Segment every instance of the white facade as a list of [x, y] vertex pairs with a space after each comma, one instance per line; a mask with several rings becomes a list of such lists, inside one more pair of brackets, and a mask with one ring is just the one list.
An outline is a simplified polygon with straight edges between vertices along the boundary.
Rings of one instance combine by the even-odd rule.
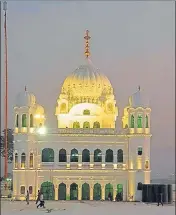
[[13, 190], [13, 194], [16, 199], [24, 199], [28, 189], [30, 194], [30, 199], [36, 199], [37, 192], [40, 188], [44, 194], [44, 198], [56, 200], [63, 199], [70, 200], [75, 199], [82, 200], [104, 200], [108, 198], [109, 192], [115, 200], [117, 193], [121, 193], [123, 201], [141, 200], [141, 191], [137, 191], [138, 183], [146, 184], [150, 184], [150, 141], [151, 137], [150, 130], [150, 116], [151, 110], [148, 103], [144, 99], [143, 93], [140, 89], [130, 97], [128, 106], [124, 108], [124, 114], [122, 118], [122, 127], [120, 132], [115, 127], [118, 114], [118, 109], [113, 91], [113, 87], [107, 77], [96, 71], [88, 61], [85, 66], [81, 66], [65, 79], [58, 99], [55, 113], [58, 124], [58, 128], [53, 129], [45, 128], [45, 115], [44, 108], [37, 103], [34, 95], [26, 91], [23, 92], [18, 95], [14, 111], [15, 115], [14, 136], [14, 142]]

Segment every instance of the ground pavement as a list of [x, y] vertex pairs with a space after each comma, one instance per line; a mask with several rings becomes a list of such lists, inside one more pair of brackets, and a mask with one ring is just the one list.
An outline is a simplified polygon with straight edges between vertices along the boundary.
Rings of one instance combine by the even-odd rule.
[[97, 201], [60, 201], [46, 201], [46, 209], [37, 209], [35, 202], [31, 201], [29, 205], [26, 205], [26, 202], [14, 201], [16, 202], [6, 201], [1, 201], [1, 214], [4, 215], [42, 215], [46, 214], [55, 215], [94, 215], [98, 214], [103, 215], [135, 215], [139, 213], [143, 215], [175, 215], [175, 204], [172, 205], [156, 206], [156, 204], [150, 204], [126, 202], [111, 202], [103, 201], [105, 202]]

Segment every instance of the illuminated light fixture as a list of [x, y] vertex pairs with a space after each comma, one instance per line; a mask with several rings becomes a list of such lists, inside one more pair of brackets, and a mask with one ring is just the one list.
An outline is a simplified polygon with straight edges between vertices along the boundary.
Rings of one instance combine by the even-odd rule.
[[41, 135], [47, 134], [46, 133], [46, 128], [45, 127], [41, 127], [36, 131]]
[[38, 118], [40, 118], [40, 114], [36, 114], [35, 117], [36, 118], [40, 119]]

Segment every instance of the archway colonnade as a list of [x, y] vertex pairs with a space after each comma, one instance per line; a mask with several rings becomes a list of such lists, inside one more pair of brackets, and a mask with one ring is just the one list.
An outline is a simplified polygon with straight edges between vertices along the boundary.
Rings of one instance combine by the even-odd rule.
[[98, 183], [90, 184], [86, 182], [84, 183], [78, 183], [74, 182], [70, 184], [65, 183], [63, 182], [55, 186], [52, 182], [47, 181], [42, 183], [40, 188], [44, 196], [45, 201], [46, 200], [108, 200], [109, 195], [111, 195], [113, 200], [115, 199], [117, 194], [121, 195], [122, 199], [120, 200], [123, 200], [123, 196], [125, 191], [125, 187], [121, 184], [113, 184], [109, 183], [105, 184]]

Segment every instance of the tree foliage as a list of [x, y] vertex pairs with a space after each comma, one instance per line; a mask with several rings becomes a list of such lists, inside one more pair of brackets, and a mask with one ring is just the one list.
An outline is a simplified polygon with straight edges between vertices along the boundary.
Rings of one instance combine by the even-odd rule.
[[[7, 132], [7, 144], [8, 158], [8, 162], [11, 163], [13, 159], [13, 156], [14, 142], [13, 129], [9, 129], [8, 127]], [[1, 133], [3, 133], [0, 137], [0, 147], [1, 157], [5, 157], [5, 130], [3, 130], [3, 132]]]

